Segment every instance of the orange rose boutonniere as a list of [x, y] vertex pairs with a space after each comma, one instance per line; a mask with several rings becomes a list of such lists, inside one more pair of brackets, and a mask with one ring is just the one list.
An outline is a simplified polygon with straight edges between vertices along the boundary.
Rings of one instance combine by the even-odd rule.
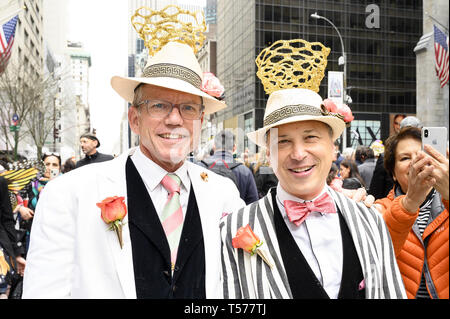
[[232, 246], [238, 249], [240, 248], [252, 255], [257, 254], [264, 260], [271, 269], [273, 266], [269, 260], [266, 252], [260, 248], [263, 244], [263, 243], [256, 234], [255, 235], [248, 223], [245, 227], [240, 227], [237, 232], [234, 238], [232, 238]]
[[101, 210], [101, 217], [104, 222], [110, 226], [109, 230], [115, 231], [118, 237], [121, 249], [123, 247], [122, 234], [123, 218], [127, 215], [127, 210], [126, 206], [124, 202], [124, 197], [113, 196], [106, 198], [101, 202], [96, 204]]

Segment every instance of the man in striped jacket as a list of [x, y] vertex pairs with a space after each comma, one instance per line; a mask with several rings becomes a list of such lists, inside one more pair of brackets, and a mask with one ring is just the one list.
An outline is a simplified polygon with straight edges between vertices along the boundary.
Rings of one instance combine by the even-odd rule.
[[[381, 215], [373, 208], [368, 208], [362, 203], [358, 203], [326, 186], [326, 179], [333, 160], [334, 141], [340, 136], [345, 127], [344, 117], [325, 108], [318, 93], [318, 83], [316, 89], [292, 88], [281, 85], [275, 90], [266, 87], [278, 82], [269, 76], [271, 82], [264, 86], [269, 96], [264, 117], [264, 127], [254, 132], [248, 133], [248, 137], [259, 146], [265, 147], [272, 167], [279, 180], [278, 186], [258, 201], [223, 218], [221, 223], [223, 288], [225, 298], [363, 299], [382, 298], [407, 298], [395, 257], [389, 233]], [[310, 74], [312, 79], [317, 76], [318, 71]]]

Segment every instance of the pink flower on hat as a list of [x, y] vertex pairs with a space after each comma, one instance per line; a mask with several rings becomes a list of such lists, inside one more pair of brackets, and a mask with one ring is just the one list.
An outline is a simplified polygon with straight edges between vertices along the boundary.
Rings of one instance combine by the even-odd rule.
[[329, 112], [333, 113], [337, 113], [337, 106], [333, 100], [329, 99], [325, 99], [323, 102], [323, 104]]
[[210, 95], [218, 98], [222, 96], [224, 92], [224, 88], [221, 84], [219, 80], [213, 73], [209, 72], [204, 72], [203, 75], [203, 79], [201, 89], [204, 92]]
[[351, 110], [347, 105], [342, 103], [336, 104], [333, 100], [329, 99], [324, 99], [323, 104], [328, 111], [328, 112], [341, 114], [344, 118], [344, 123], [348, 123], [354, 120], [354, 117]]
[[337, 113], [338, 113], [344, 116], [344, 122], [347, 123], [348, 123], [354, 120], [354, 117], [350, 108], [345, 104], [338, 104], [338, 106]]

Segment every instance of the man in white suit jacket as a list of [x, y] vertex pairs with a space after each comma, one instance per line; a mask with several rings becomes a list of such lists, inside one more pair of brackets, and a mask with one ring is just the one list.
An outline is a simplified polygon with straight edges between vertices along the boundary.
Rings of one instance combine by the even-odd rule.
[[[130, 127], [140, 138], [140, 145], [111, 161], [89, 165], [70, 172], [49, 183], [42, 192], [35, 214], [25, 272], [23, 298], [222, 298], [220, 271], [221, 266], [219, 221], [222, 215], [245, 206], [233, 182], [185, 159], [198, 143], [203, 115], [225, 108], [225, 104], [207, 93], [209, 88], [202, 86], [202, 72], [191, 47], [184, 43], [170, 42], [149, 59], [142, 78], [113, 77], [111, 83], [113, 88], [131, 104], [128, 115]], [[123, 220], [122, 236], [123, 246], [119, 244], [117, 236], [101, 218], [100, 208], [95, 205], [112, 196], [124, 197], [128, 213]], [[175, 174], [180, 182], [178, 193], [179, 201], [175, 205], [178, 216], [176, 227], [182, 230], [175, 242], [167, 237], [168, 231], [162, 216], [173, 197], [162, 183], [169, 173]]]
[[[95, 204], [112, 195], [127, 197], [125, 169], [126, 162], [134, 149], [111, 161], [92, 164], [61, 176], [48, 184], [42, 193], [35, 215], [31, 236], [31, 245], [27, 258], [24, 280], [24, 298], [137, 298], [136, 293], [132, 251], [128, 219], [128, 215], [124, 218], [123, 237], [124, 246], [121, 250], [116, 234], [100, 219], [100, 210]], [[197, 198], [205, 245], [204, 249], [206, 266], [206, 298], [221, 298], [220, 271], [220, 247], [219, 220], [223, 213], [231, 212], [244, 202], [239, 203], [239, 193], [231, 181], [190, 162], [185, 162], [192, 186], [196, 194], [203, 194]], [[201, 176], [206, 172], [208, 176], [207, 183]]]

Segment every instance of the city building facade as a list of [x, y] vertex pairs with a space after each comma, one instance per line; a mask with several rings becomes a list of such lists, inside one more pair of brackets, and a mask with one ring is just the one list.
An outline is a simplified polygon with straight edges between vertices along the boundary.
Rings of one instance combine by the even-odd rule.
[[[43, 0], [20, 0], [20, 6], [21, 9], [18, 13], [18, 18], [15, 30], [14, 39], [9, 60], [4, 72], [16, 72], [20, 69], [24, 77], [31, 78], [38, 78], [42, 77], [45, 71], [45, 64], [46, 52], [44, 44], [43, 31]], [[24, 133], [27, 129], [23, 119], [19, 119], [20, 129], [20, 142], [17, 150], [19, 154], [25, 157], [36, 157], [37, 152], [32, 138]], [[0, 150], [5, 151], [5, 150], [12, 151], [6, 143], [0, 138]], [[9, 121], [5, 121], [4, 125], [10, 125]]]
[[247, 140], [246, 133], [262, 126], [265, 105], [268, 97], [256, 75], [255, 59], [261, 50], [278, 40], [285, 40], [301, 38], [311, 42], [319, 41], [331, 49], [325, 76], [321, 84], [319, 93], [323, 98], [327, 98], [327, 71], [343, 71], [343, 66], [338, 63], [342, 50], [340, 39], [333, 26], [323, 20], [312, 19], [311, 14], [316, 13], [332, 21], [342, 36], [346, 55], [346, 88], [352, 102], [348, 103], [355, 117], [346, 133], [346, 146], [355, 146], [359, 144], [370, 145], [374, 140], [387, 138], [391, 132], [393, 116], [397, 113], [412, 115], [416, 114], [416, 60], [414, 48], [422, 33], [422, 1], [358, 1], [354, 0], [336, 1], [301, 0], [297, 1], [283, 0], [263, 0], [233, 1], [217, 0], [217, 76], [225, 83], [227, 109], [217, 113], [212, 124], [218, 127], [238, 129], [238, 149], [241, 153], [246, 148], [256, 153], [257, 147]]
[[[72, 79], [73, 87], [73, 93], [75, 97], [76, 123], [76, 142], [79, 146], [79, 140], [81, 135], [89, 131], [96, 129], [92, 127], [90, 119], [89, 92], [89, 70], [92, 64], [90, 54], [84, 51], [82, 43], [76, 42], [76, 43], [68, 41], [67, 44], [67, 54], [70, 59], [70, 75]], [[78, 146], [75, 153], [77, 160], [81, 158], [82, 156], [80, 147]]]
[[[69, 40], [70, 26], [67, 18], [70, 14], [70, 4], [68, 1], [52, 0], [45, 0], [43, 5], [44, 11], [44, 36], [46, 45], [52, 53], [56, 66], [54, 72], [58, 77], [58, 87], [54, 102], [57, 110], [57, 120], [54, 127], [57, 129], [58, 136], [54, 141], [56, 142], [53, 148], [60, 153], [63, 160], [73, 157], [77, 160], [83, 156], [80, 146], [79, 140], [81, 135], [86, 132], [91, 130], [89, 102], [89, 69], [91, 65], [91, 61], [90, 54], [83, 49], [83, 44], [79, 42]], [[49, 141], [49, 148], [52, 149], [51, 144], [55, 142]]]
[[449, 129], [449, 83], [445, 84], [442, 88], [434, 66], [436, 62], [434, 43], [434, 25], [449, 37], [449, 2], [444, 0], [423, 0], [423, 34], [414, 49], [417, 57], [416, 62], [416, 74], [417, 81], [416, 85], [417, 91], [417, 116], [425, 126], [446, 126], [448, 135]]

